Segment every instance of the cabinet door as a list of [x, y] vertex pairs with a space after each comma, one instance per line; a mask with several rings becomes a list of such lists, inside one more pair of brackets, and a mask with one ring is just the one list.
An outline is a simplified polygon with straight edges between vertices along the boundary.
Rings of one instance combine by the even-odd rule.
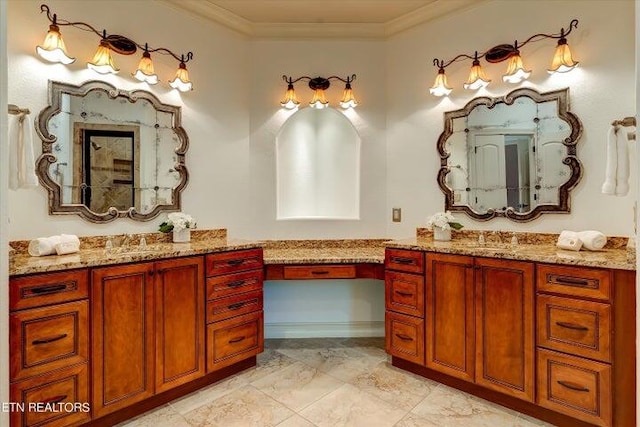
[[474, 347], [475, 343], [474, 326], [474, 278], [473, 258], [464, 256], [437, 254], [427, 254], [426, 283], [426, 366], [434, 370], [469, 381], [474, 381]]
[[482, 258], [476, 258], [475, 293], [476, 305], [476, 384], [529, 401], [534, 401], [534, 263]]
[[155, 391], [159, 393], [193, 380], [204, 375], [205, 328], [204, 311], [204, 257], [191, 257], [168, 260], [156, 263], [155, 296], [156, 371], [155, 380]]
[[154, 331], [153, 312], [154, 292], [153, 279], [154, 271], [153, 262], [120, 266], [116, 266], [94, 269], [92, 273], [92, 380], [93, 398], [92, 411], [96, 418], [125, 407], [152, 396], [154, 391]]

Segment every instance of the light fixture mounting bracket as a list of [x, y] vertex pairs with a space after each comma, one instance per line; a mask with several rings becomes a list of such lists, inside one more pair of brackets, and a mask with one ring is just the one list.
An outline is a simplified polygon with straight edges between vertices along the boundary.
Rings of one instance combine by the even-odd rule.
[[486, 61], [490, 63], [499, 63], [505, 61], [518, 52], [518, 49], [514, 45], [506, 44], [500, 44], [489, 49], [484, 55]]
[[321, 77], [318, 77], [310, 79], [308, 84], [311, 89], [314, 90], [319, 90], [317, 89], [325, 90], [329, 88], [330, 87], [330, 83], [329, 79]]

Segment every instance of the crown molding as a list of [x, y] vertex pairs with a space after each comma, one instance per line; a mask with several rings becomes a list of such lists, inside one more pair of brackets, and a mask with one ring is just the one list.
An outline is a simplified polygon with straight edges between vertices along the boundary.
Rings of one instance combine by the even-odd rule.
[[385, 23], [254, 23], [208, 1], [202, 0], [158, 0], [178, 10], [184, 10], [204, 19], [218, 23], [239, 33], [253, 38], [282, 39], [326, 39], [349, 38], [372, 39], [384, 39], [399, 33], [417, 25], [472, 8], [490, 0], [438, 0], [390, 21]]

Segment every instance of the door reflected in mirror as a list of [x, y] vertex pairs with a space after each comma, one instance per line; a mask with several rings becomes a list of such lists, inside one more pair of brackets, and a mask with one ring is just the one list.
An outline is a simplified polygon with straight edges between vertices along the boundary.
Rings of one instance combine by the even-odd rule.
[[462, 211], [477, 219], [487, 220], [497, 216], [504, 216], [517, 221], [530, 221], [544, 212], [570, 212], [569, 192], [577, 183], [581, 174], [581, 165], [576, 156], [575, 145], [581, 133], [582, 127], [577, 117], [568, 111], [568, 89], [541, 94], [531, 89], [519, 89], [501, 98], [480, 97], [470, 101], [463, 109], [445, 113], [445, 129], [437, 142], [442, 164], [437, 181], [445, 195], [445, 210]]

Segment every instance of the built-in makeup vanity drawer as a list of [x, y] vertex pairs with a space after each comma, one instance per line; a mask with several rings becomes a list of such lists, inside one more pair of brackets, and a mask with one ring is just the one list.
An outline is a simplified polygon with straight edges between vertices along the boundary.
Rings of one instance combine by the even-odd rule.
[[302, 266], [284, 266], [284, 279], [297, 279], [301, 280], [314, 279], [351, 279], [356, 277], [356, 270], [355, 265], [306, 265]]

